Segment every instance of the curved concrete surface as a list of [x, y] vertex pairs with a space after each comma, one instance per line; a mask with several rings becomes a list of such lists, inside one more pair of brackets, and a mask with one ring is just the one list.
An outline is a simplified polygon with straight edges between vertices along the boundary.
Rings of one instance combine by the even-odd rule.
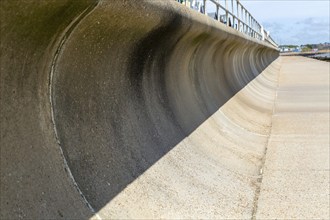
[[173, 1], [52, 1], [18, 2], [1, 0], [1, 204], [1, 218], [108, 218], [251, 218], [255, 213], [255, 205], [260, 185], [260, 169], [264, 162], [264, 156], [270, 133], [272, 115], [280, 65], [275, 48], [248, 37], [219, 23], [180, 5]]

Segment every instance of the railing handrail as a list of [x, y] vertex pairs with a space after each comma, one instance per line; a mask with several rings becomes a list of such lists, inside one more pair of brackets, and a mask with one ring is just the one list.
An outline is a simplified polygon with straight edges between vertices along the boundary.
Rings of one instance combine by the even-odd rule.
[[[263, 29], [263, 27], [252, 15], [241, 3], [240, 0], [224, 0], [225, 4], [226, 5], [222, 5], [219, 0], [202, 0], [203, 4], [203, 12], [200, 12], [207, 15], [206, 10], [206, 2], [208, 1], [216, 5], [216, 19], [221, 22], [225, 23], [227, 26], [231, 26], [238, 31], [248, 35], [259, 40], [267, 42], [276, 47], [278, 46], [266, 30]], [[222, 21], [220, 17], [219, 10], [220, 8], [225, 12], [226, 22]], [[187, 2], [191, 3], [197, 0], [175, 0], [183, 3], [184, 2], [187, 6]], [[229, 1], [231, 4], [231, 12], [229, 9], [228, 5]], [[234, 1], [236, 4], [236, 14], [234, 8]], [[231, 22], [230, 18], [232, 18], [232, 25], [229, 23]], [[235, 19], [238, 22], [235, 25]], [[197, 2], [201, 2], [200, 0]]]

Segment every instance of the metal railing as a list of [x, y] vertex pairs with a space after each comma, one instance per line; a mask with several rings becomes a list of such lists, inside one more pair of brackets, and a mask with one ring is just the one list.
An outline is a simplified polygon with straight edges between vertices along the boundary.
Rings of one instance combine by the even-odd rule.
[[[240, 2], [239, 0], [174, 0], [180, 3], [198, 11], [204, 14], [208, 15], [221, 22], [249, 36], [257, 39], [263, 41], [265, 41], [278, 48], [278, 46], [268, 33], [263, 27], [251, 14]], [[207, 2], [214, 4], [216, 8], [214, 15], [207, 13], [207, 8], [206, 6]]]

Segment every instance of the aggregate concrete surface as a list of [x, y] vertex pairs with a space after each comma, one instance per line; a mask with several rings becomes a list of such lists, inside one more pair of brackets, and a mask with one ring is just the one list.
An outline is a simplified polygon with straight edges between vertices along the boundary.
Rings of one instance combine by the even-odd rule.
[[1, 139], [1, 219], [57, 219], [190, 218], [216, 219], [285, 218], [323, 218], [329, 215], [329, 135], [329, 65], [312, 59], [292, 57], [279, 58], [276, 48], [247, 36], [173, 1], [118, 1], [69, 0], [47, 1], [16, 1], [4, 0], [0, 2], [1, 30], [1, 73], [0, 77]]
[[263, 172], [263, 176], [258, 204], [257, 219], [329, 219], [330, 215], [329, 210], [330, 205], [329, 166], [329, 105], [330, 99], [329, 95], [330, 71], [330, 66], [328, 62], [314, 60], [310, 58], [298, 57], [282, 57], [283, 60], [280, 71], [279, 83], [273, 116], [272, 117], [272, 127]]

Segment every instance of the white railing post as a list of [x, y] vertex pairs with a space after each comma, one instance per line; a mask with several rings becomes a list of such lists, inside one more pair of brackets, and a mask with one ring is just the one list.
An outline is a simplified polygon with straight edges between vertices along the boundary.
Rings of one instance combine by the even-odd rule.
[[255, 24], [253, 16], [252, 19], [252, 24], [253, 34], [253, 38], [255, 38]]
[[236, 28], [235, 27], [234, 25], [235, 23], [234, 10], [234, 2], [233, 1], [235, 0], [231, 0], [231, 4], [232, 8], [231, 7], [232, 11], [231, 9], [232, 13], [232, 21], [233, 19], [232, 23], [232, 27]]
[[203, 0], [203, 13], [206, 14], [206, 0]]
[[243, 22], [242, 27], [242, 31], [240, 31], [244, 33], [244, 16], [243, 11], [243, 7], [240, 3], [241, 11], [241, 20], [243, 21], [242, 24]]
[[237, 30], [240, 31], [240, 24], [239, 9], [239, 2], [238, 1], [240, 0], [236, 0], [236, 4], [237, 18]]
[[229, 20], [228, 7], [228, 2], [227, 1], [229, 0], [225, 0], [225, 4], [226, 14], [226, 25], [229, 26]]
[[[244, 9], [245, 13], [245, 18], [244, 23], [247, 24], [247, 13], [246, 9]], [[246, 35], [247, 33], [248, 29], [247, 31], [247, 26], [245, 26], [245, 31]]]

